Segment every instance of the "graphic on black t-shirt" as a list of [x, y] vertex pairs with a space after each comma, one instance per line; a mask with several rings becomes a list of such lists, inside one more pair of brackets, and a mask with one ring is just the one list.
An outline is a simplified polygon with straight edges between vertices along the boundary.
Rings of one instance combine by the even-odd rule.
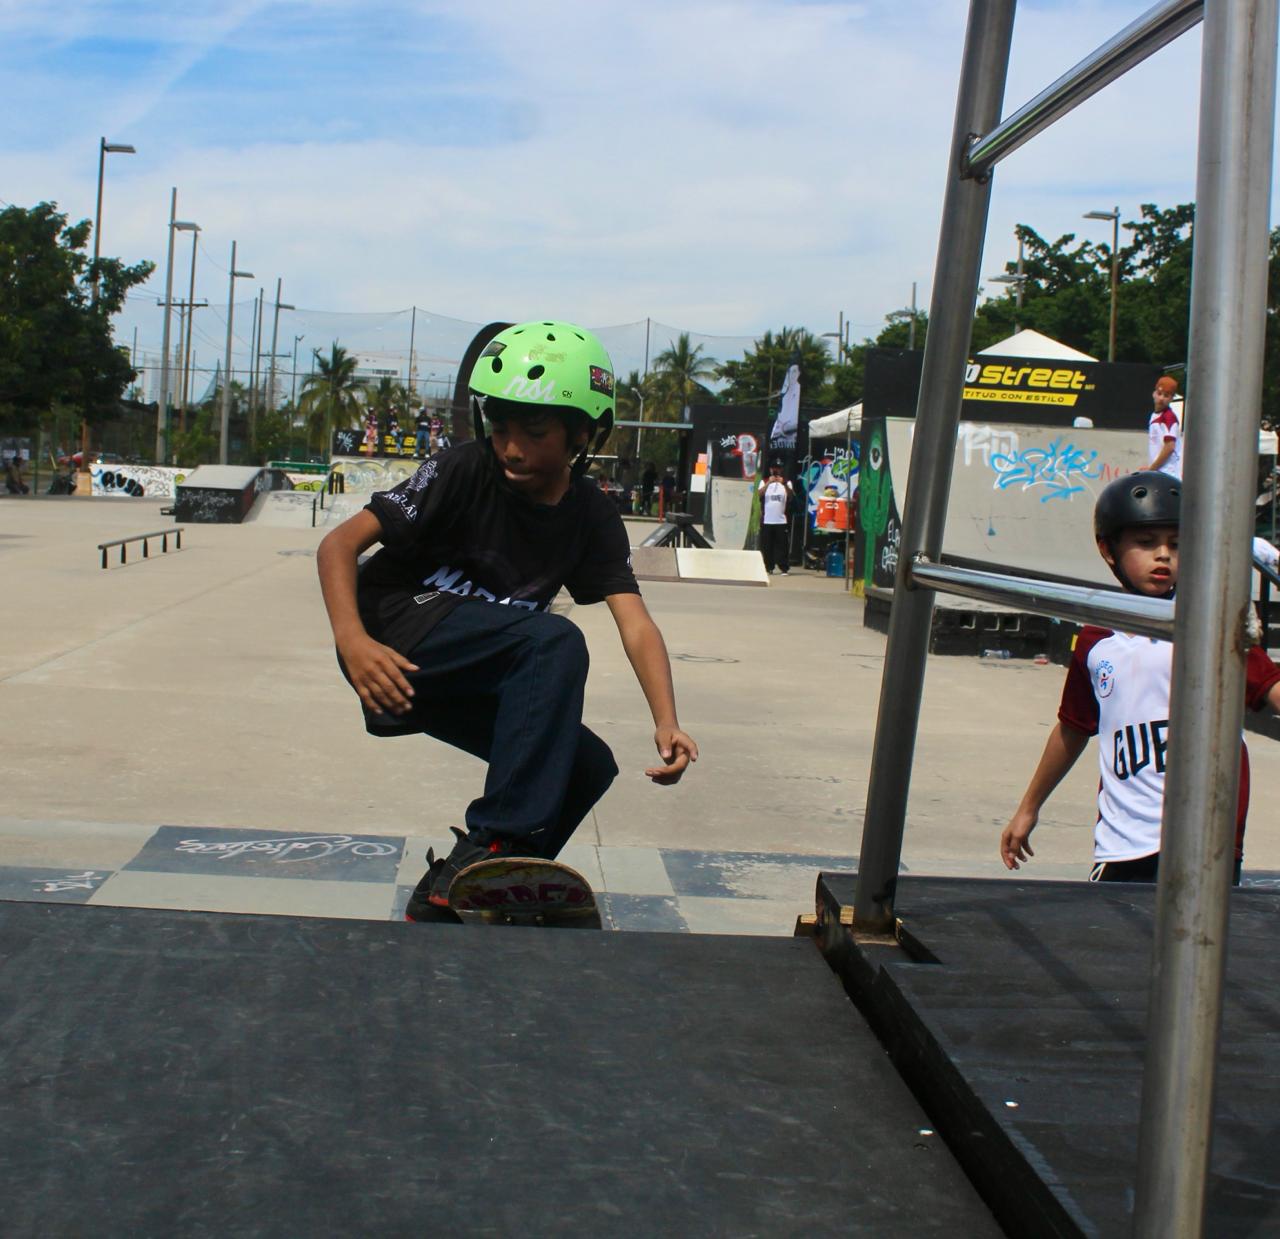
[[639, 593], [630, 565], [630, 544], [616, 506], [590, 482], [576, 477], [561, 502], [553, 506], [533, 503], [505, 484], [486, 441], [473, 441], [453, 447], [424, 462], [415, 474], [390, 491], [374, 493], [368, 506], [382, 527], [382, 549], [361, 567], [358, 594], [361, 617], [371, 636], [407, 654], [454, 605], [476, 602], [545, 611], [563, 585], [580, 604], [596, 603], [613, 593]]

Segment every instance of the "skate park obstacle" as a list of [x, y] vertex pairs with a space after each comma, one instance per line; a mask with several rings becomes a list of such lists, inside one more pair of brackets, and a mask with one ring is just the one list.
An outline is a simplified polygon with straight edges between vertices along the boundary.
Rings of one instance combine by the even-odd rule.
[[108, 568], [108, 549], [120, 546], [120, 564], [127, 564], [127, 548], [130, 543], [142, 542], [142, 559], [149, 559], [149, 539], [161, 538], [161, 553], [168, 553], [168, 540], [171, 535], [175, 538], [175, 549], [180, 550], [182, 546], [182, 536], [185, 526], [178, 526], [173, 529], [145, 533], [100, 543], [97, 547], [101, 554], [101, 569]]

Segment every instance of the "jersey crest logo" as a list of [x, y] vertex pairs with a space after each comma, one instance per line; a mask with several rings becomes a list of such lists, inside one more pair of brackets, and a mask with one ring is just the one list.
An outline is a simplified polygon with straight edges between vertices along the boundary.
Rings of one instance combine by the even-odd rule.
[[1105, 698], [1110, 696], [1115, 686], [1115, 671], [1113, 665], [1108, 661], [1103, 661], [1098, 666], [1095, 676], [1096, 693], [1099, 698]]
[[547, 403], [554, 403], [554, 382], [550, 377], [543, 383], [520, 376], [515, 376], [508, 384], [503, 394], [519, 400]]

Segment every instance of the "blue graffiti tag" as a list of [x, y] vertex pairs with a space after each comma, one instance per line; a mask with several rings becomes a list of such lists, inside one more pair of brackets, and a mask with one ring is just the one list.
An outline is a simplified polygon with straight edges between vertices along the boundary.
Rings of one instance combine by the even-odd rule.
[[1053, 499], [1066, 499], [1084, 489], [1083, 481], [1101, 478], [1104, 468], [1095, 449], [1087, 454], [1075, 445], [1058, 439], [1043, 447], [1031, 447], [1008, 454], [994, 452], [989, 460], [996, 477], [993, 487], [1003, 490], [1019, 484], [1023, 491], [1039, 486], [1048, 488], [1040, 497], [1041, 504]]

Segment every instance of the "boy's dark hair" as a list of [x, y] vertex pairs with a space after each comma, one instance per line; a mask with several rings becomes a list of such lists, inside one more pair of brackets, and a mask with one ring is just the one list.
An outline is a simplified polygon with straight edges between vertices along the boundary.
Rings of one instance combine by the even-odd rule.
[[590, 432], [594, 424], [586, 412], [575, 407], [554, 404], [544, 405], [506, 400], [495, 396], [484, 397], [483, 416], [492, 423], [512, 421], [525, 424], [551, 417], [565, 426], [567, 444], [572, 446], [582, 432]]

